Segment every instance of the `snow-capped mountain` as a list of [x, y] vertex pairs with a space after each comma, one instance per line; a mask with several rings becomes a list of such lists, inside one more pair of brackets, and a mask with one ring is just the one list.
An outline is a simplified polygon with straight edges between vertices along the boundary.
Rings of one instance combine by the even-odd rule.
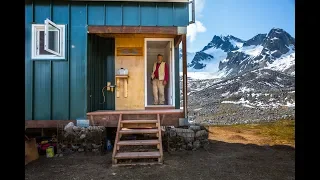
[[268, 34], [259, 34], [248, 40], [244, 41], [231, 35], [225, 36], [215, 36], [201, 51], [194, 53], [194, 57], [188, 54], [188, 99], [189, 116], [199, 123], [222, 124], [228, 124], [267, 121], [277, 120], [283, 118], [290, 118], [294, 119], [295, 115], [295, 39], [282, 29], [276, 28], [272, 28]]
[[[196, 53], [194, 52], [187, 52], [187, 63], [189, 64], [193, 59]], [[183, 49], [179, 48], [179, 54], [180, 62], [182, 62], [182, 50]], [[182, 72], [182, 69], [179, 70]], [[183, 64], [181, 63], [180, 63], [181, 65]], [[183, 66], [179, 67], [182, 68], [182, 67]]]
[[215, 77], [231, 77], [259, 68], [268, 68], [295, 76], [295, 72], [294, 68], [295, 64], [295, 39], [282, 29], [276, 28], [272, 28], [268, 34], [259, 34], [246, 41], [242, 40], [231, 35], [225, 36], [214, 36], [212, 40], [200, 51], [187, 56], [188, 62], [188, 72], [206, 72], [215, 73]]
[[[213, 72], [218, 71], [219, 63], [223, 60], [227, 58], [227, 53], [234, 50], [238, 49], [242, 47], [244, 41], [240, 39], [230, 35], [228, 36], [214, 36], [212, 40], [200, 51], [195, 53], [195, 54], [192, 60], [188, 63], [187, 67], [189, 72]], [[192, 58], [189, 56], [187, 56], [187, 58]]]
[[260, 34], [249, 40], [245, 43], [242, 48], [229, 52], [226, 59], [222, 60], [219, 65], [219, 72], [225, 72], [225, 77], [230, 77], [259, 68], [271, 68], [278, 71], [294, 75], [295, 47], [295, 41], [293, 37], [283, 30], [274, 28], [267, 34]]

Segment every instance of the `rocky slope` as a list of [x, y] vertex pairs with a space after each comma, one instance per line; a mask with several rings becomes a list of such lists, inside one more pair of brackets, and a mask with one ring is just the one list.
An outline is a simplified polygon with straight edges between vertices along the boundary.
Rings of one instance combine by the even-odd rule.
[[200, 87], [194, 88], [196, 83], [190, 83], [189, 89], [188, 102], [189, 113], [190, 117], [198, 123], [223, 124], [245, 123], [276, 120], [283, 118], [294, 118], [295, 100], [295, 78], [291, 76], [268, 69], [260, 69], [245, 73], [236, 77], [224, 80], [203, 80], [199, 81]]

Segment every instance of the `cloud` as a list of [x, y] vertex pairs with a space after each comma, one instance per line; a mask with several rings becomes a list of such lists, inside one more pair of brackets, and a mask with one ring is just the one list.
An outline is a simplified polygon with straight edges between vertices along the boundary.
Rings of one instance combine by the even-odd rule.
[[206, 30], [206, 29], [200, 21], [195, 21], [195, 23], [194, 24], [190, 24], [187, 28], [187, 37], [189, 38], [190, 42], [193, 42], [196, 38], [197, 33], [205, 32]]
[[196, 0], [195, 7], [195, 16], [196, 20], [195, 23], [188, 25], [187, 30], [187, 37], [189, 38], [190, 42], [193, 42], [196, 38], [197, 33], [201, 33], [206, 31], [206, 29], [202, 22], [198, 20], [199, 18], [203, 17], [203, 15], [202, 13], [205, 3], [206, 0]]

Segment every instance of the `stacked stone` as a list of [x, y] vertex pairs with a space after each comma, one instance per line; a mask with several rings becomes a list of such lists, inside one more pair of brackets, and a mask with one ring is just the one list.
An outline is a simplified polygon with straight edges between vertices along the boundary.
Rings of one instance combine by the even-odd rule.
[[85, 151], [100, 152], [102, 149], [103, 142], [105, 130], [105, 126], [97, 126], [81, 127], [75, 126], [71, 121], [69, 124], [65, 126], [64, 130], [62, 135], [58, 137], [59, 145], [62, 151], [64, 150], [62, 149], [70, 149], [74, 151], [82, 152]]
[[189, 128], [188, 129], [180, 128], [171, 128], [166, 130], [165, 137], [165, 141], [167, 141], [167, 147], [168, 151], [187, 150], [196, 150], [200, 148], [207, 148], [208, 144], [209, 144], [208, 137], [208, 131], [203, 126], [199, 126], [193, 125], [194, 126], [189, 126]]

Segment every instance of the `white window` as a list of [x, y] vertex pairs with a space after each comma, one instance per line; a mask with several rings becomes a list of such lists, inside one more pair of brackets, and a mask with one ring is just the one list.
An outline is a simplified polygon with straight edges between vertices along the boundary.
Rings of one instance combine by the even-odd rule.
[[32, 59], [65, 59], [65, 25], [57, 25], [48, 19], [46, 19], [44, 24], [32, 24], [32, 40], [31, 49]]

